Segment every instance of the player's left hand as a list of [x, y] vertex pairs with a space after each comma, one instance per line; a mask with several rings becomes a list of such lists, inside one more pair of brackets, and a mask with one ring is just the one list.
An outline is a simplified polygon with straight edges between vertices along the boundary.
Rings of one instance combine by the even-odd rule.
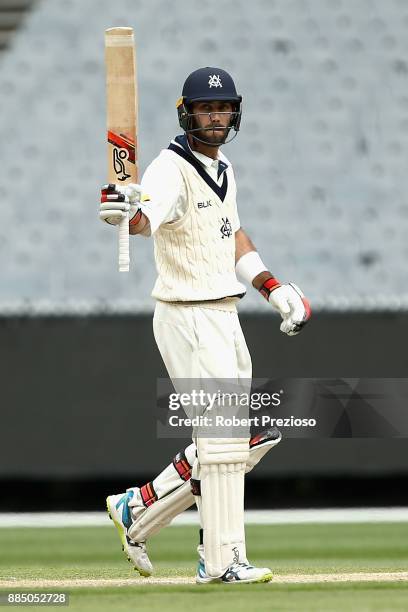
[[306, 323], [310, 320], [311, 314], [311, 309], [309, 301], [305, 297], [302, 291], [293, 283], [281, 285], [279, 283], [276, 287], [272, 289], [268, 300], [281, 315], [283, 320], [280, 326], [280, 330], [290, 336], [297, 335], [302, 329]]

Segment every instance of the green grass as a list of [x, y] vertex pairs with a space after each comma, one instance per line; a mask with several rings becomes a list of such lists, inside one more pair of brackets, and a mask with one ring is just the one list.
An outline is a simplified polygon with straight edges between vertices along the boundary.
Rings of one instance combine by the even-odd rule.
[[[187, 585], [161, 586], [147, 585], [140, 578], [140, 586], [113, 588], [91, 588], [71, 590], [71, 603], [68, 609], [104, 612], [108, 610], [178, 611], [189, 606], [193, 610], [212, 611], [314, 610], [333, 611], [354, 610], [360, 612], [371, 610], [408, 610], [408, 583], [376, 583], [237, 585], [213, 585], [204, 586]], [[279, 526], [247, 526], [248, 557], [254, 564], [270, 566], [275, 574], [298, 573], [321, 573], [367, 571], [408, 571], [408, 523], [392, 524], [301, 525]], [[100, 528], [0, 529], [0, 579], [119, 578], [133, 578], [137, 577], [121, 551], [119, 540], [113, 527]], [[155, 566], [157, 576], [194, 576], [196, 561], [197, 529], [190, 527], [170, 527], [149, 542], [149, 554]]]

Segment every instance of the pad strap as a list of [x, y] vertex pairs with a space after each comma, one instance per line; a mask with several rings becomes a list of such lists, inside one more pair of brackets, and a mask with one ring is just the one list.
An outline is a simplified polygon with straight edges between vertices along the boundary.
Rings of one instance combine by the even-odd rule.
[[191, 471], [192, 467], [188, 461], [185, 454], [183, 450], [179, 451], [173, 459], [173, 465], [181, 479], [185, 481], [189, 480], [191, 476]]
[[153, 482], [148, 482], [140, 488], [140, 492], [143, 503], [145, 507], [147, 507], [151, 505], [158, 500], [158, 498], [153, 486]]

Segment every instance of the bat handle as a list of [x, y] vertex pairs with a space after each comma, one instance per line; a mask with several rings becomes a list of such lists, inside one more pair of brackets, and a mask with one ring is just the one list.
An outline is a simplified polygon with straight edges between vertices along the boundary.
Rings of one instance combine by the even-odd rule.
[[119, 272], [128, 272], [129, 270], [130, 259], [129, 254], [129, 215], [127, 212], [125, 216], [121, 221], [119, 225]]

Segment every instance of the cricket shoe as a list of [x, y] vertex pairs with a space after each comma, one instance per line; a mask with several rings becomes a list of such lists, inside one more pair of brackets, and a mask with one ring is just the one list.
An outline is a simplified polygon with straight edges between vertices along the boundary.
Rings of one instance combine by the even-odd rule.
[[257, 568], [245, 562], [237, 563], [232, 564], [221, 577], [215, 578], [207, 575], [205, 569], [204, 561], [200, 558], [196, 579], [196, 583], [200, 584], [221, 583], [229, 584], [240, 583], [260, 583], [269, 582], [273, 576], [272, 571], [268, 568]]
[[122, 543], [122, 548], [129, 562], [131, 562], [140, 575], [147, 577], [153, 573], [153, 567], [147, 554], [145, 542], [134, 542], [127, 536], [127, 531], [133, 522], [131, 511], [128, 505], [129, 501], [134, 497], [134, 490], [129, 490], [127, 493], [108, 496], [106, 500], [107, 508], [109, 516], [114, 523], [118, 531], [120, 539]]

